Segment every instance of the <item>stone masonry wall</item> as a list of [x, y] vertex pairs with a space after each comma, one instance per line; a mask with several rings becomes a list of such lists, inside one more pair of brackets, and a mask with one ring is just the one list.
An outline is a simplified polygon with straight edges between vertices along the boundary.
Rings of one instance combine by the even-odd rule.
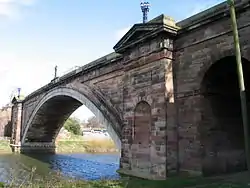
[[[11, 142], [16, 145], [18, 145], [22, 144], [20, 143], [21, 139], [21, 135], [22, 123], [21, 124], [22, 120], [22, 113], [23, 109], [22, 106], [22, 102], [15, 102], [12, 107], [12, 113], [11, 117], [12, 127], [12, 140]], [[19, 148], [19, 145], [18, 148], [14, 148], [16, 149], [20, 149]], [[13, 141], [14, 138], [14, 143]]]
[[11, 125], [11, 106], [6, 106], [0, 109], [0, 137], [10, 137], [11, 135], [12, 128]]
[[[124, 55], [124, 70], [125, 74], [124, 79], [124, 88], [123, 92], [124, 98], [124, 123], [122, 145], [121, 165], [123, 171], [127, 171], [129, 174], [152, 179], [165, 179], [167, 175], [167, 157], [172, 158], [167, 155], [167, 125], [166, 112], [168, 107], [166, 101], [166, 88], [165, 79], [167, 78], [166, 73], [166, 69], [171, 61], [171, 52], [160, 48], [160, 45], [162, 38], [160, 37], [136, 47]], [[136, 107], [143, 102], [148, 105], [151, 110], [149, 115], [150, 119], [144, 115], [144, 121], [140, 121], [139, 122]], [[139, 144], [135, 139], [139, 137], [145, 139], [145, 141], [141, 140]], [[149, 138], [143, 137], [143, 135], [149, 135]], [[170, 88], [171, 90], [173, 85], [169, 84]], [[147, 144], [147, 139], [149, 139], [149, 144]], [[140, 128], [144, 125], [144, 129]], [[176, 155], [172, 157], [176, 159]], [[150, 121], [150, 127], [148, 124]]]
[[[194, 29], [180, 31], [174, 43], [175, 52], [175, 58], [174, 67], [176, 76], [175, 79], [177, 96], [178, 114], [180, 163], [180, 169], [185, 170], [198, 172], [202, 171], [202, 146], [200, 133], [206, 130], [206, 123], [203, 117], [212, 116], [211, 115], [209, 107], [205, 107], [206, 102], [201, 92], [201, 84], [205, 74], [212, 64], [227, 56], [232, 56], [235, 54], [234, 50], [231, 24], [229, 16], [227, 16], [218, 20], [196, 28], [192, 26]], [[250, 48], [249, 37], [250, 33], [249, 22], [250, 13], [249, 8], [247, 10], [237, 14], [237, 19], [240, 39], [240, 43], [243, 57], [250, 60]]]
[[[77, 88], [80, 92], [82, 91], [87, 95], [86, 97], [92, 102], [98, 100], [102, 103], [108, 103], [117, 110], [117, 113], [121, 113], [123, 107], [122, 102], [123, 98], [122, 97], [122, 86], [123, 72], [122, 67], [119, 61], [115, 61], [104, 65], [106, 66], [102, 66], [82, 72], [82, 74], [67, 80], [53, 87], [51, 83], [51, 88], [46, 91], [38, 93], [38, 94], [25, 101], [24, 101], [23, 122], [22, 121], [24, 128], [21, 130], [24, 131], [27, 124], [31, 116], [33, 111], [40, 101], [50, 92], [57, 87], [66, 87], [74, 89]], [[86, 86], [92, 90], [91, 92], [96, 92], [101, 94], [105, 99], [96, 99], [92, 93], [88, 93], [85, 88]], [[99, 116], [99, 113], [94, 115]]]
[[101, 75], [95, 78], [86, 79], [85, 76], [81, 78], [82, 82], [88, 85], [95, 85], [99, 90], [101, 92], [111, 100], [111, 102], [118, 111], [122, 114], [123, 106], [123, 81], [124, 71], [123, 73], [121, 62], [116, 62], [116, 66], [113, 67], [111, 64], [110, 67], [106, 67], [104, 71], [104, 69], [100, 70], [100, 72], [105, 71], [105, 74], [101, 74]]

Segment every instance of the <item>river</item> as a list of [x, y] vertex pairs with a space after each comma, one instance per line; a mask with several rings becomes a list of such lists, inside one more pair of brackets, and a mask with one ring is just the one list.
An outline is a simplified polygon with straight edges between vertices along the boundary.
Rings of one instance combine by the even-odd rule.
[[37, 179], [44, 177], [53, 176], [54, 172], [58, 172], [66, 178], [68, 177], [78, 179], [88, 180], [109, 179], [118, 179], [119, 175], [115, 172], [119, 167], [119, 154], [88, 154], [68, 154], [40, 155], [42, 154], [29, 156], [18, 154], [10, 154], [0, 155], [0, 182], [10, 183], [14, 177], [16, 178], [15, 182], [23, 182], [26, 176], [28, 179], [32, 169], [36, 169], [34, 173], [34, 178]]

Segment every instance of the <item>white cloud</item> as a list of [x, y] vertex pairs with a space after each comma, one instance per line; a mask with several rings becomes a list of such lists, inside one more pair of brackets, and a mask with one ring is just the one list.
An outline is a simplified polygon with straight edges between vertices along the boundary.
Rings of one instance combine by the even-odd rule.
[[14, 18], [18, 18], [20, 17], [20, 13], [23, 7], [24, 8], [26, 6], [30, 6], [34, 4], [35, 2], [35, 0], [0, 0], [0, 17]]
[[[28, 51], [9, 51], [5, 49], [5, 50], [0, 51], [0, 64], [2, 67], [0, 70], [0, 86], [1, 90], [0, 95], [0, 108], [10, 102], [12, 97], [14, 93], [17, 93], [17, 88], [20, 87], [22, 93], [26, 96], [32, 92], [49, 83], [53, 79], [54, 75], [54, 67], [57, 63], [58, 67], [58, 75], [60, 76], [74, 66], [73, 62], [81, 62], [76, 64], [83, 66], [83, 62], [89, 62], [89, 60], [85, 60], [85, 58], [79, 60], [79, 54], [75, 59], [71, 57], [73, 55], [65, 55], [64, 58], [57, 58], [53, 56], [47, 55], [42, 56], [42, 55], [36, 53], [34, 54], [30, 53], [30, 55]], [[84, 106], [83, 106], [76, 110], [73, 115], [83, 120], [93, 116], [92, 112]], [[94, 59], [91, 57], [87, 57], [90, 58]], [[1, 49], [1, 43], [0, 46]]]
[[115, 35], [115, 39], [118, 40], [119, 40], [128, 32], [131, 27], [129, 26], [130, 27], [123, 28], [117, 31], [116, 31]]

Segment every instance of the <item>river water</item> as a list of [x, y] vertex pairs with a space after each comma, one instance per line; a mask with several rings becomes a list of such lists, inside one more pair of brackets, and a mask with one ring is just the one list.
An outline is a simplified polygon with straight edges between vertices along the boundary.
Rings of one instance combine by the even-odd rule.
[[115, 172], [119, 167], [119, 154], [62, 154], [46, 155], [42, 154], [29, 156], [25, 155], [17, 154], [8, 154], [4, 155], [0, 155], [0, 181], [2, 182], [9, 183], [13, 181], [13, 177], [15, 177], [15, 182], [23, 182], [26, 176], [28, 180], [31, 173], [32, 169], [36, 169], [33, 174], [35, 179], [47, 178], [53, 176], [54, 172], [60, 172], [61, 175], [66, 178], [68, 177], [71, 178], [88, 180], [109, 179], [118, 179], [119, 175]]

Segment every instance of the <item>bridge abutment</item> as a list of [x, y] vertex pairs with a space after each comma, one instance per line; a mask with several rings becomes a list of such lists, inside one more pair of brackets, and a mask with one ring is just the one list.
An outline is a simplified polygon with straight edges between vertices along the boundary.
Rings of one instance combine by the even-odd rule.
[[20, 149], [20, 153], [24, 153], [22, 154], [29, 153], [37, 153], [52, 154], [56, 153], [56, 147], [54, 143], [25, 143], [21, 145]]

